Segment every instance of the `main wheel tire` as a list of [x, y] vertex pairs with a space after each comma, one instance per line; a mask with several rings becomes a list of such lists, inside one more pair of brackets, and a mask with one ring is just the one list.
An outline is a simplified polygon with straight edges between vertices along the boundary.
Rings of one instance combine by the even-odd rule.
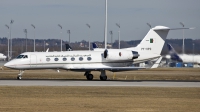
[[93, 80], [93, 75], [91, 74], [89, 74], [86, 76], [87, 80]]
[[23, 78], [21, 76], [17, 76], [17, 79], [20, 80]]
[[104, 81], [107, 80], [107, 76], [100, 76], [100, 80]]

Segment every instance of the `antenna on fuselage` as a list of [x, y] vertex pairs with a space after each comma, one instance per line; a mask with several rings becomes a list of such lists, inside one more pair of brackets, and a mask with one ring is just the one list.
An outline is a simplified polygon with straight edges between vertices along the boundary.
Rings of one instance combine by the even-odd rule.
[[46, 52], [50, 51], [49, 50], [49, 48], [47, 48]]
[[104, 39], [105, 45], [105, 49], [107, 49], [107, 0], [105, 0], [105, 33], [104, 31], [105, 35]]

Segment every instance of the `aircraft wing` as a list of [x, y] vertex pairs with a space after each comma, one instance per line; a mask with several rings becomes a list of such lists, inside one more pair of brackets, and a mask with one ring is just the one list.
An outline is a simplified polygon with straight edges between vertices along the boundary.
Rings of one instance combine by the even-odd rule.
[[144, 67], [98, 67], [100, 68], [96, 67], [98, 68], [70, 68], [71, 71], [97, 71], [106, 70], [114, 72], [129, 71], [143, 69], [147, 69]]

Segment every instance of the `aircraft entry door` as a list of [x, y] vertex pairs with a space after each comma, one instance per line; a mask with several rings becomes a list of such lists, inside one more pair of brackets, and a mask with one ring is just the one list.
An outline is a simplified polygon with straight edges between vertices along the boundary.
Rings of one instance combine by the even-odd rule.
[[30, 67], [36, 67], [37, 65], [37, 59], [36, 55], [31, 55], [30, 58]]

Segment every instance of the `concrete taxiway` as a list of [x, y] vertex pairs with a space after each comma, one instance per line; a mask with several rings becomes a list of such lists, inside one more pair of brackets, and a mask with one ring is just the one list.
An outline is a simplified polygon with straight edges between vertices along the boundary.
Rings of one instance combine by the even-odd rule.
[[200, 82], [195, 82], [197, 81], [192, 82], [184, 81], [129, 81], [98, 81], [76, 80], [0, 80], [0, 86], [119, 86], [139, 87], [200, 87]]

